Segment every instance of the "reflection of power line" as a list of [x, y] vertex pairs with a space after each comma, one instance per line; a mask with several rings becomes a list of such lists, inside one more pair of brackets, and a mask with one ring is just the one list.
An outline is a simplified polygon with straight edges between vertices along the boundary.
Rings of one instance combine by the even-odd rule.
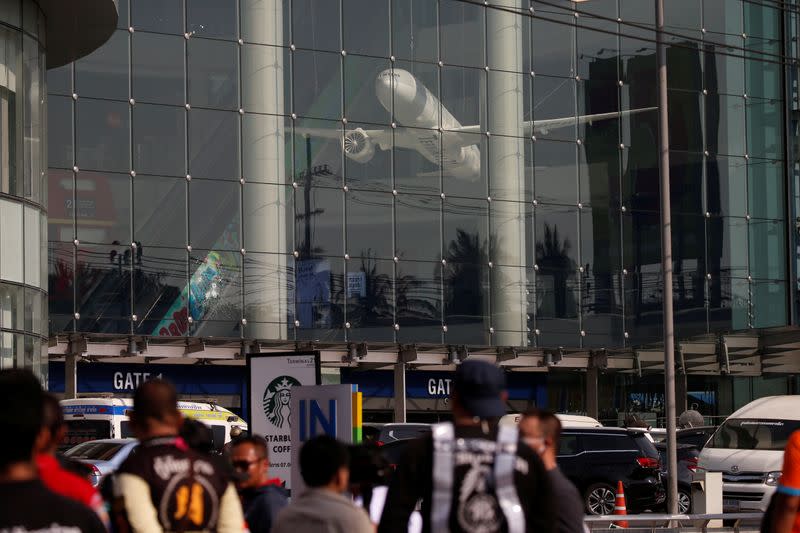
[[306, 135], [306, 171], [300, 174], [305, 181], [304, 192], [304, 214], [296, 214], [296, 220], [302, 220], [304, 227], [304, 241], [300, 249], [303, 258], [307, 259], [311, 257], [312, 250], [311, 245], [311, 218], [324, 213], [324, 209], [319, 209], [311, 210], [311, 190], [314, 177], [322, 176], [329, 176], [333, 175], [327, 164], [312, 167], [311, 142], [311, 137]]

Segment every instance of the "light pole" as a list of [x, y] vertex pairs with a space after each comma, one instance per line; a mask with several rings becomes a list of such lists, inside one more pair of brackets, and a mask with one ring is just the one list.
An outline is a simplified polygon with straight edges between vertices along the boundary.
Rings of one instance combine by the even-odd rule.
[[669, 135], [667, 77], [666, 50], [663, 36], [664, 18], [664, 7], [663, 0], [655, 0], [657, 45], [659, 128], [660, 174], [661, 178], [660, 189], [661, 196], [662, 250], [664, 336], [664, 363], [667, 436], [667, 471], [669, 475], [667, 501], [669, 514], [676, 514], [678, 510], [677, 462], [676, 449], [676, 408], [675, 385], [674, 336], [673, 317], [671, 223]]

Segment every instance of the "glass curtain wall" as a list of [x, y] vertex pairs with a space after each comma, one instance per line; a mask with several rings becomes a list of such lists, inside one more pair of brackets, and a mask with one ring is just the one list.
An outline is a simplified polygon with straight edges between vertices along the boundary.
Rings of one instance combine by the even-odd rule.
[[46, 92], [45, 83], [45, 19], [34, 2], [0, 1], [0, 132], [0, 368], [24, 367], [34, 371], [45, 383], [47, 376], [47, 356], [46, 229], [47, 224], [45, 119]]
[[[76, 208], [51, 217], [49, 228], [51, 330], [312, 340], [577, 347], [626, 346], [660, 341], [662, 336], [655, 37], [653, 3], [631, 0], [474, 2], [470, 0], [131, 0], [121, 3], [120, 28], [108, 44], [90, 56], [50, 74], [50, 197], [74, 198]], [[774, 59], [781, 51], [781, 11], [773, 6], [732, 0], [676, 0], [667, 3], [676, 328], [679, 336], [722, 330], [784, 325], [788, 319], [782, 71]]]

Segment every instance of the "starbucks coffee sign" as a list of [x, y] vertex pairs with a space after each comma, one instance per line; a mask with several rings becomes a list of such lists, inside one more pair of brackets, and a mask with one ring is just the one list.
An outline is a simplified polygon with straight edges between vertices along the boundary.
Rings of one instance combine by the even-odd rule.
[[290, 478], [292, 455], [291, 435], [292, 401], [292, 390], [296, 387], [320, 384], [320, 363], [319, 352], [284, 352], [275, 354], [249, 354], [247, 358], [248, 376], [248, 401], [250, 417], [249, 426], [251, 433], [265, 438], [267, 442], [270, 467], [269, 477], [277, 477], [286, 482], [288, 490], [292, 487]]

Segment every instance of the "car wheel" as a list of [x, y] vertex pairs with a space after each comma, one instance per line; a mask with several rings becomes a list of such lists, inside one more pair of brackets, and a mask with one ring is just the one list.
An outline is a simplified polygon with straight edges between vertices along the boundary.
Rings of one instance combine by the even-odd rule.
[[613, 514], [615, 505], [616, 495], [613, 487], [605, 483], [597, 483], [588, 487], [585, 494], [585, 506], [588, 513], [594, 515], [608, 515]]
[[681, 514], [689, 514], [691, 510], [691, 497], [690, 493], [684, 490], [679, 490], [678, 495], [678, 512]]

